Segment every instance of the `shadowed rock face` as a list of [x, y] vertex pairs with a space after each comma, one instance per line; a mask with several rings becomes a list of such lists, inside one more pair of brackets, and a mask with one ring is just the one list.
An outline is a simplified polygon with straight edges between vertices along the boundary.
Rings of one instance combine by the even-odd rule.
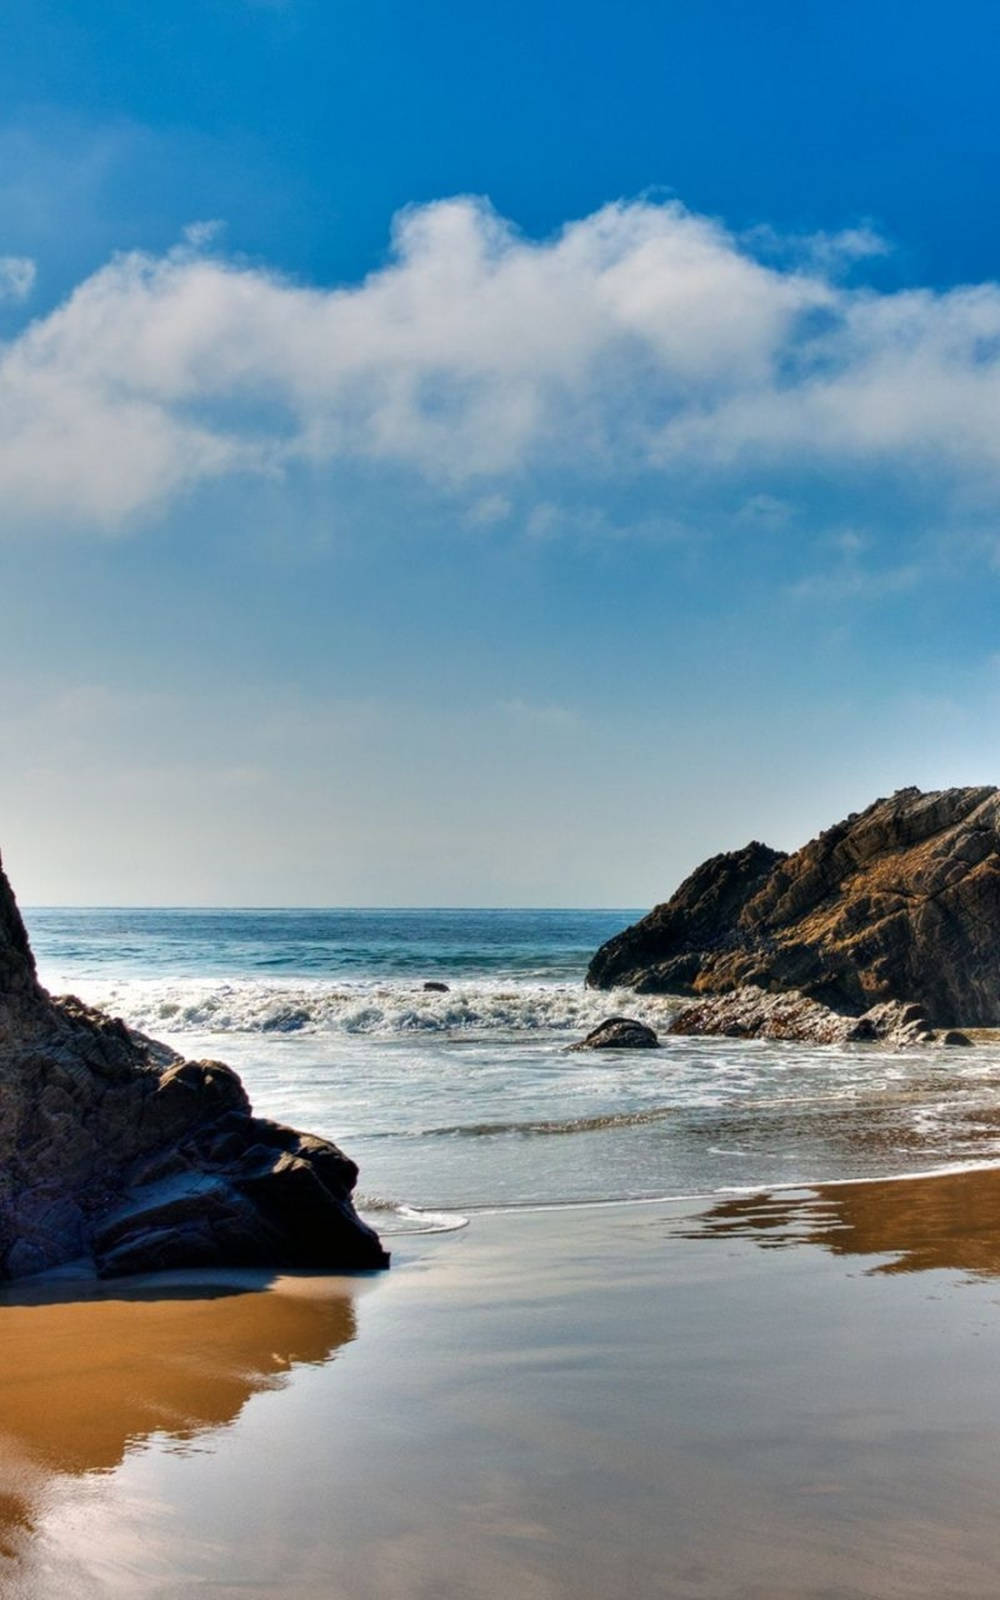
[[91, 1257], [102, 1275], [215, 1264], [350, 1269], [384, 1266], [389, 1262], [375, 1233], [358, 1218], [350, 1201], [358, 1168], [331, 1143], [254, 1117], [239, 1077], [220, 1062], [191, 1062], [70, 997], [54, 999], [38, 984], [27, 936], [8, 882], [0, 868], [0, 1278], [19, 1278], [80, 1257]]
[[793, 990], [853, 1016], [882, 1001], [918, 1002], [932, 1027], [1000, 1024], [1000, 792], [992, 786], [926, 793], [907, 788], [834, 826], [790, 856], [757, 844], [707, 861], [680, 886], [673, 898], [601, 947], [591, 963], [586, 982], [593, 987], [629, 986], [640, 992], [724, 994], [750, 984], [772, 991]]

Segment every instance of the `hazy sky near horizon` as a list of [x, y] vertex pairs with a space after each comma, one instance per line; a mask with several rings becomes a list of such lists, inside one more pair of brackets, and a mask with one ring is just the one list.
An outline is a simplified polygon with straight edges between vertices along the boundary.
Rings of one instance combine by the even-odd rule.
[[992, 6], [720, 0], [691, 4], [340, 0], [32, 0], [5, 16], [0, 78], [0, 851], [24, 903], [648, 905], [704, 856], [758, 836], [786, 848], [891, 789], [1000, 778], [1000, 268], [998, 42]]

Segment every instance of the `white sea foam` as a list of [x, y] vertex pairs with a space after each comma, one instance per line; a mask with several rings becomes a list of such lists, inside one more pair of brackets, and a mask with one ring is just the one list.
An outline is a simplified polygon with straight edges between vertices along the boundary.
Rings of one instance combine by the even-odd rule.
[[435, 1211], [374, 1195], [355, 1195], [355, 1203], [361, 1215], [373, 1225], [382, 1236], [415, 1235], [455, 1232], [468, 1227], [469, 1217], [454, 1211]]
[[582, 985], [481, 979], [457, 983], [446, 992], [425, 991], [419, 982], [373, 980], [331, 984], [320, 980], [172, 979], [163, 978], [96, 983], [76, 987], [82, 998], [123, 1019], [129, 1026], [152, 1033], [346, 1034], [385, 1037], [426, 1034], [578, 1033], [594, 1026], [610, 1014], [621, 1011], [663, 1027], [674, 1009], [669, 999], [585, 990]]

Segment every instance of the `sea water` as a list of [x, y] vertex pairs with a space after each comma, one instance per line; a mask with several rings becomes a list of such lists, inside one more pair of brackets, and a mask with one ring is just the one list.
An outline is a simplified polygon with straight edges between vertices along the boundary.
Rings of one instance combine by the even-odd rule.
[[[599, 944], [642, 914], [636, 910], [226, 910], [45, 908], [24, 913], [43, 981], [54, 993], [72, 992], [192, 1057], [226, 1060], [242, 1075], [257, 1112], [332, 1137], [360, 1164], [359, 1202], [383, 1231], [457, 1225], [477, 1209], [638, 1200], [911, 1173], [1000, 1160], [1000, 1045], [902, 1051], [668, 1036], [679, 1000], [586, 989], [586, 963]], [[624, 1012], [649, 1023], [662, 1035], [659, 1050], [574, 1052], [568, 1048], [604, 1017]]]

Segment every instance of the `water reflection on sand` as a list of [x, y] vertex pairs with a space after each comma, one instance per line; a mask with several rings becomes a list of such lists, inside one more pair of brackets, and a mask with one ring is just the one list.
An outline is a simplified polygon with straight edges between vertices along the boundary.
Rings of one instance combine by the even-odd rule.
[[918, 1178], [824, 1185], [809, 1189], [777, 1190], [728, 1198], [714, 1204], [680, 1232], [687, 1238], [748, 1238], [767, 1249], [815, 1244], [839, 1256], [855, 1255], [888, 1257], [870, 1266], [872, 1272], [895, 1273], [944, 1268], [985, 1277], [1000, 1276], [1000, 1169], [994, 1168]]
[[183, 1453], [203, 1448], [207, 1437], [233, 1423], [252, 1395], [281, 1386], [295, 1367], [323, 1364], [357, 1335], [352, 1282], [340, 1279], [282, 1279], [268, 1287], [263, 1278], [233, 1276], [228, 1280], [150, 1280], [97, 1288], [8, 1292], [0, 1306], [0, 1575], [28, 1558], [39, 1521], [69, 1477], [111, 1473], [132, 1452], [154, 1439], [165, 1453]]

